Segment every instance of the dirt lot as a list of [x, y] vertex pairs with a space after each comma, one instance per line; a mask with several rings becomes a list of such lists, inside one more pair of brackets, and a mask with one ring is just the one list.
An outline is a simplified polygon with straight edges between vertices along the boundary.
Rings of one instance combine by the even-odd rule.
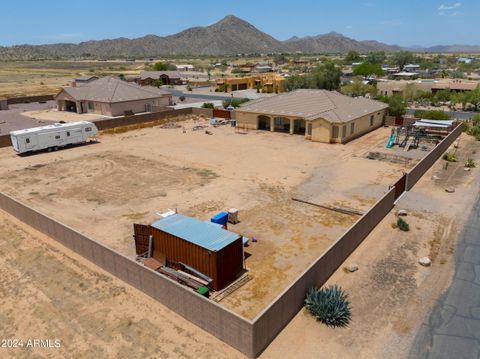
[[69, 86], [73, 78], [85, 75], [95, 75], [99, 76], [123, 74], [127, 76], [133, 74], [137, 74], [144, 69], [144, 63], [137, 62], [101, 61], [30, 61], [16, 62], [3, 62], [0, 71], [0, 97], [9, 97], [56, 93], [64, 86]]
[[26, 346], [28, 339], [60, 339], [60, 348], [0, 348], [0, 357], [5, 358], [187, 358], [244, 358], [241, 354], [219, 340], [201, 330], [152, 299], [104, 272], [59, 244], [24, 225], [0, 210], [0, 337], [0, 338], [23, 340]]
[[[458, 162], [449, 164], [445, 170], [445, 161], [439, 160], [411, 191], [402, 197], [394, 211], [382, 221], [366, 240], [344, 263], [358, 263], [360, 270], [354, 273], [347, 273], [341, 268], [331, 277], [328, 284], [338, 284], [348, 292], [352, 308], [352, 321], [349, 327], [344, 329], [331, 329], [317, 322], [303, 309], [263, 353], [262, 358], [294, 357], [337, 358], [406, 358], [423, 317], [428, 315], [435, 301], [449, 285], [453, 274], [453, 256], [456, 238], [478, 192], [480, 173], [477, 168], [467, 172], [462, 168], [467, 158], [474, 158], [478, 165], [480, 158], [480, 143], [463, 134], [458, 152]], [[399, 209], [406, 209], [409, 213], [406, 219], [410, 226], [410, 232], [402, 232], [392, 226], [396, 220], [394, 212]], [[432, 258], [432, 267], [421, 267], [417, 262], [423, 255]], [[446, 193], [444, 189], [451, 186], [457, 190], [452, 194]]]
[[179, 212], [206, 220], [219, 211], [234, 207], [239, 209], [241, 223], [228, 227], [233, 231], [258, 240], [245, 249], [249, 256], [246, 265], [252, 280], [239, 290], [222, 301], [223, 305], [251, 318], [269, 303], [308, 265], [357, 218], [293, 201], [292, 196], [308, 199], [316, 203], [347, 206], [366, 211], [400, 175], [404, 165], [366, 159], [361, 155], [370, 148], [387, 141], [389, 130], [384, 127], [346, 145], [333, 145], [309, 142], [301, 136], [255, 131], [237, 135], [232, 127], [210, 128], [214, 135], [206, 135], [204, 131], [192, 131], [192, 125], [200, 123], [189, 120], [181, 124], [186, 128], [167, 129], [158, 127], [133, 131], [121, 134], [100, 136], [99, 143], [50, 153], [42, 153], [25, 157], [16, 156], [10, 148], [0, 149], [0, 185], [3, 190], [37, 209], [126, 254], [133, 256], [132, 223], [149, 223], [159, 217], [156, 213], [176, 208]]

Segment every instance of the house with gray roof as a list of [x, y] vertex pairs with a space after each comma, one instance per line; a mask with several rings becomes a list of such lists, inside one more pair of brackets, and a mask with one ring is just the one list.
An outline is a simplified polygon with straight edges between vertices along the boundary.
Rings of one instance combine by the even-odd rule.
[[143, 86], [148, 86], [152, 85], [155, 80], [159, 80], [164, 85], [177, 85], [182, 84], [181, 74], [177, 71], [142, 71], [139, 76], [138, 83]]
[[384, 103], [365, 98], [353, 98], [334, 91], [305, 89], [280, 94], [272, 97], [264, 98], [246, 103], [235, 111], [235, 116], [237, 124], [240, 128], [281, 132], [302, 135], [313, 141], [328, 143], [345, 143], [383, 125], [386, 112], [388, 106]]
[[63, 88], [55, 97], [59, 111], [68, 111], [80, 113], [94, 113], [106, 116], [119, 116], [127, 114], [131, 114], [147, 112], [152, 112], [152, 110], [168, 106], [171, 104], [171, 94], [158, 88], [147, 86], [141, 86], [112, 77], [104, 77], [83, 85]]

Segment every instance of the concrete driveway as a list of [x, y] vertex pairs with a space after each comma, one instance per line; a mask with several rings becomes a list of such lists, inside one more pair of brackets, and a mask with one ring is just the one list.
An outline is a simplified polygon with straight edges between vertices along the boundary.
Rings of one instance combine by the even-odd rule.
[[455, 258], [456, 266], [453, 281], [449, 289], [438, 301], [429, 317], [422, 325], [409, 355], [411, 359], [423, 358], [434, 359], [449, 358], [461, 359], [480, 358], [480, 197], [478, 197], [476, 203], [462, 232], [456, 247]]

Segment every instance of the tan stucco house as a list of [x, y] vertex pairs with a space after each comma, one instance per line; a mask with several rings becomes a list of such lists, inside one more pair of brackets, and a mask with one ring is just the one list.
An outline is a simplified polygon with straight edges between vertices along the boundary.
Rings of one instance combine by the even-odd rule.
[[335, 92], [324, 90], [312, 90], [302, 89], [246, 103], [235, 111], [235, 116], [238, 126], [242, 128], [283, 132], [302, 135], [313, 141], [328, 143], [345, 143], [383, 125], [387, 107], [384, 103], [364, 98], [354, 98]]
[[154, 87], [146, 86], [141, 86], [112, 77], [104, 77], [84, 85], [71, 87], [66, 87], [55, 96], [57, 107], [59, 111], [68, 111], [80, 113], [94, 113], [106, 116], [119, 116], [134, 113], [150, 112], [156, 108], [165, 107], [171, 104], [171, 93]]

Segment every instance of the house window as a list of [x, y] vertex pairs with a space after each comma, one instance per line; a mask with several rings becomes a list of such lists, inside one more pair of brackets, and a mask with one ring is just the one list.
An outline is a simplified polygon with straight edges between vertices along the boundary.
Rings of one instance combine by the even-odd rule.
[[355, 130], [355, 123], [353, 122], [351, 123], [350, 134], [353, 134]]
[[339, 130], [338, 126], [333, 126], [332, 130], [333, 128], [332, 138], [338, 138]]
[[152, 105], [148, 103], [146, 104], [145, 105], [145, 112], [151, 112], [152, 110]]
[[90, 132], [91, 131], [91, 127], [86, 127], [85, 130], [85, 132]]
[[88, 109], [90, 110], [94, 110], [94, 102], [90, 101], [88, 103]]
[[345, 124], [342, 128], [342, 138], [345, 138], [346, 136], [346, 126]]
[[25, 142], [28, 143], [30, 143], [30, 139], [28, 138], [26, 138]]
[[68, 130], [66, 133], [67, 137], [70, 136], [70, 132]]
[[373, 126], [374, 122], [374, 117], [372, 114], [370, 117], [370, 126]]

